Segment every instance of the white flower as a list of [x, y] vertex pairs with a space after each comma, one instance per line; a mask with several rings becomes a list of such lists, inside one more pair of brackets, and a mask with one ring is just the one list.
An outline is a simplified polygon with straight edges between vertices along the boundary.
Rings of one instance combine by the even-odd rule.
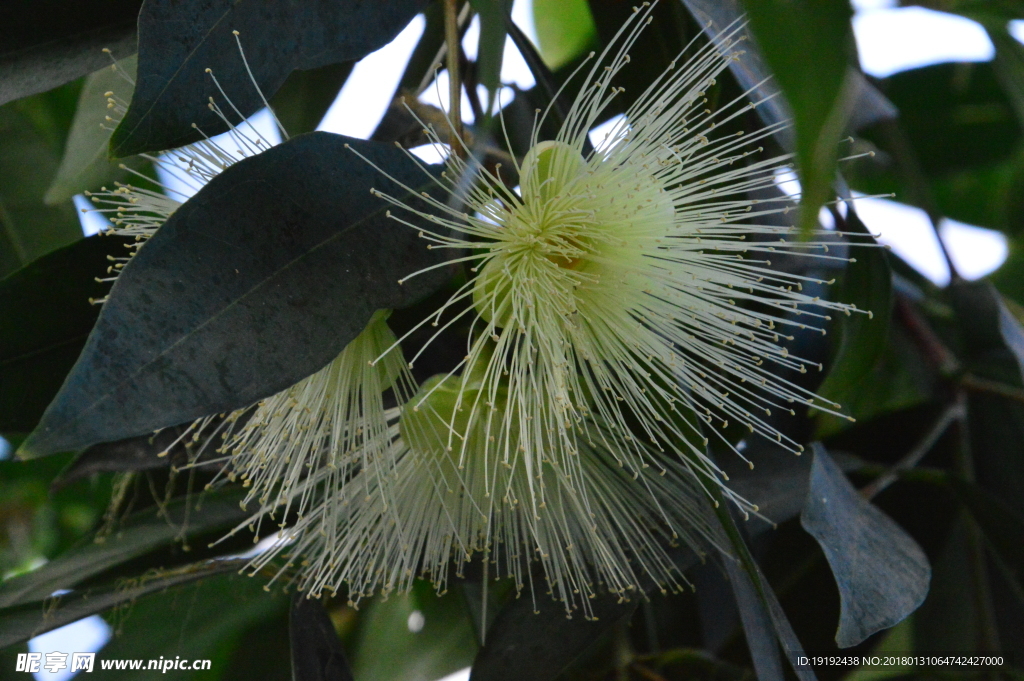
[[[119, 258], [110, 258], [114, 263], [106, 270], [109, 276], [98, 281], [114, 281], [121, 270], [142, 245], [163, 225], [188, 197], [178, 188], [167, 186], [123, 164], [121, 168], [140, 177], [145, 182], [157, 185], [163, 191], [117, 182], [114, 189], [103, 188], [97, 192], [84, 192], [98, 208], [92, 210], [110, 219], [111, 229], [103, 233], [135, 238], [129, 246], [129, 253]], [[236, 126], [212, 98], [208, 105], [230, 129], [221, 139], [207, 137], [195, 143], [162, 154], [140, 155], [175, 178], [177, 184], [194, 193], [227, 168], [241, 160], [258, 154], [272, 146], [249, 121], [240, 121]], [[105, 93], [109, 112], [105, 119], [107, 124], [117, 124], [126, 112], [128, 104], [111, 90]], [[134, 87], [134, 79], [115, 62], [111, 67]], [[206, 69], [231, 108], [236, 111], [211, 71]], [[287, 134], [274, 117], [282, 136], [287, 138]], [[96, 304], [104, 303], [104, 298], [90, 301]], [[105, 124], [100, 125], [105, 129], [113, 130]]]
[[[724, 474], [705, 456], [702, 429], [735, 422], [796, 452], [803, 450], [764, 419], [775, 409], [790, 412], [802, 404], [828, 411], [839, 407], [778, 376], [779, 369], [805, 372], [809, 362], [790, 353], [785, 344], [792, 329], [820, 329], [833, 310], [849, 313], [855, 307], [802, 293], [803, 285], [832, 283], [771, 267], [774, 251], [828, 259], [826, 243], [801, 243], [789, 228], [757, 223], [760, 217], [789, 210], [788, 200], [759, 203], [746, 193], [774, 185], [774, 172], [787, 164], [788, 156], [757, 159], [757, 142], [774, 131], [716, 137], [715, 128], [757, 104], [734, 101], [713, 113], [704, 94], [739, 53], [727, 34], [683, 64], [672, 64], [636, 102], [598, 150], [583, 156], [588, 132], [618, 93], [610, 81], [629, 61], [628, 52], [650, 19], [649, 8], [636, 11], [615, 44], [592, 67], [555, 141], [537, 141], [517, 169], [522, 189], [509, 190], [497, 174], [481, 170], [460, 211], [444, 200], [431, 200], [433, 211], [416, 211], [395, 197], [376, 194], [438, 227], [422, 235], [436, 248], [452, 249], [477, 274], [447, 302], [455, 318], [471, 317], [472, 339], [460, 379], [451, 377], [436, 386], [458, 384], [454, 408], [469, 430], [482, 427], [489, 435], [479, 443], [452, 426], [442, 438], [463, 467], [482, 459], [531, 470], [548, 458], [571, 480], [583, 480], [582, 439], [596, 438], [589, 424], [600, 423], [599, 436], [609, 455], [634, 475], [676, 456], [693, 473], [724, 481]], [[453, 154], [442, 187], [455, 197], [469, 165]], [[544, 502], [543, 485], [536, 485], [523, 501], [536, 514]], [[411, 402], [413, 411], [431, 402], [433, 393], [425, 391]], [[493, 415], [497, 402], [508, 406]]]
[[[408, 403], [388, 412], [390, 447], [374, 454], [387, 462], [388, 476], [360, 468], [328, 485], [322, 469], [292, 491], [324, 490], [321, 504], [308, 503], [280, 546], [253, 561], [254, 569], [265, 567], [291, 541], [285, 572], [313, 596], [347, 583], [351, 602], [377, 591], [407, 590], [416, 576], [429, 578], [439, 591], [478, 552], [497, 577], [512, 577], [518, 589], [532, 583], [537, 566], [554, 597], [589, 616], [588, 600], [600, 587], [626, 596], [648, 579], [668, 590], [685, 583], [666, 546], [680, 539], [698, 550], [719, 540], [705, 484], [723, 484], [727, 477], [707, 458], [705, 430], [737, 422], [795, 452], [803, 450], [764, 419], [775, 408], [792, 413], [796, 405], [837, 408], [778, 375], [779, 370], [805, 371], [808, 362], [787, 352], [790, 329], [821, 327], [832, 309], [849, 313], [853, 307], [803, 294], [802, 285], [831, 283], [771, 267], [773, 251], [828, 259], [826, 243], [800, 243], [788, 228], [758, 224], [758, 218], [791, 209], [788, 201], [757, 203], [745, 193], [771, 186], [788, 157], [757, 159], [757, 142], [773, 130], [716, 138], [715, 129], [751, 105], [738, 100], [712, 113], [704, 93], [738, 53], [727, 35], [677, 68], [674, 64], [643, 94], [597, 151], [584, 156], [585, 138], [617, 92], [610, 84], [650, 16], [639, 10], [590, 72], [556, 140], [538, 140], [516, 169], [522, 189], [508, 189], [499, 175], [482, 171], [464, 196], [467, 163], [452, 155], [440, 186], [456, 200], [429, 199], [431, 211], [414, 210], [397, 197], [374, 193], [438, 227], [422, 236], [476, 273], [428, 322], [444, 329], [464, 319], [471, 326], [465, 360], [448, 374], [431, 378]], [[725, 495], [747, 512], [757, 508], [723, 487]]]
[[510, 190], [497, 172], [480, 171], [466, 190], [469, 164], [454, 154], [439, 185], [453, 200], [423, 197], [432, 210], [415, 210], [398, 197], [374, 192], [413, 217], [392, 216], [420, 230], [423, 218], [437, 226], [421, 236], [469, 267], [470, 279], [423, 324], [469, 323], [466, 358], [448, 374], [434, 377], [416, 390], [382, 312], [330, 366], [247, 410], [196, 424], [206, 438], [213, 428], [226, 475], [251, 487], [246, 502], [259, 505], [248, 524], [260, 535], [271, 522], [281, 541], [250, 563], [255, 572], [285, 557], [278, 574], [313, 595], [347, 588], [351, 602], [378, 591], [409, 590], [415, 577], [427, 577], [439, 591], [477, 554], [493, 577], [508, 577], [535, 593], [537, 575], [568, 610], [590, 615], [588, 600], [603, 588], [627, 598], [650, 581], [669, 591], [685, 583], [670, 550], [679, 541], [699, 551], [721, 544], [706, 485], [716, 485], [746, 513], [757, 508], [723, 487], [727, 478], [706, 455], [706, 428], [716, 432], [732, 421], [797, 453], [803, 449], [765, 420], [772, 409], [837, 408], [778, 375], [781, 370], [806, 371], [807, 362], [785, 349], [792, 329], [821, 328], [831, 311], [851, 312], [854, 307], [804, 294], [803, 285], [830, 283], [772, 267], [772, 252], [828, 259], [826, 243], [800, 243], [788, 228], [758, 223], [760, 218], [790, 209], [789, 199], [757, 203], [747, 193], [770, 187], [789, 157], [759, 158], [759, 142], [774, 129], [724, 137], [715, 130], [753, 105], [740, 98], [712, 112], [704, 93], [739, 54], [729, 34], [667, 70], [637, 101], [597, 151], [585, 153], [587, 136], [618, 92], [611, 84], [650, 17], [650, 9], [638, 10], [591, 69], [555, 141], [537, 139], [516, 170], [522, 188]]

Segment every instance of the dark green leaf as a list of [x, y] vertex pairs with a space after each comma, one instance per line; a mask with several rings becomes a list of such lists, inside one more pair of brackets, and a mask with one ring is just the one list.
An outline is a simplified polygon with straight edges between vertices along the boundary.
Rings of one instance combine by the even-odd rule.
[[[124, 179], [128, 172], [108, 159], [108, 149], [113, 123], [105, 119], [112, 113], [108, 107], [108, 93], [113, 92], [115, 98], [126, 101], [130, 98], [133, 87], [126, 77], [135, 77], [136, 60], [134, 56], [119, 60], [116, 70], [108, 66], [88, 76], [81, 91], [60, 164], [44, 197], [44, 202], [50, 205], [69, 200], [76, 194]], [[127, 159], [124, 164], [137, 170], [147, 163], [143, 158]]]
[[424, 8], [425, 25], [424, 30], [406, 65], [405, 69], [399, 82], [395, 95], [405, 92], [416, 92], [421, 85], [427, 86], [423, 79], [434, 76], [431, 70], [439, 51], [444, 43], [444, 24], [443, 7], [441, 3], [430, 3]]
[[36, 426], [46, 407], [56, 394], [78, 356], [101, 308], [90, 303], [90, 298], [101, 298], [109, 290], [109, 284], [94, 281], [110, 266], [108, 255], [124, 256], [127, 239], [95, 236], [65, 247], [41, 258], [0, 281], [0, 385], [0, 434], [28, 433]]
[[489, 95], [488, 101], [483, 103], [486, 114], [490, 114], [501, 83], [500, 78], [507, 32], [507, 24], [511, 9], [511, 2], [507, 0], [470, 0], [480, 19], [480, 30], [476, 65], [478, 82], [487, 88]]
[[262, 681], [292, 681], [290, 659], [290, 641], [281, 633], [288, 629], [289, 611], [286, 609], [275, 616], [255, 622], [244, 630], [237, 639], [226, 641], [226, 649], [222, 655], [224, 662], [218, 677], [219, 681], [251, 681], [255, 679]]
[[[429, 583], [422, 581], [417, 583], [410, 594], [392, 594], [385, 599], [376, 597], [361, 612], [357, 641], [353, 647], [352, 666], [355, 678], [361, 681], [390, 681], [395, 678], [413, 681], [434, 681], [471, 664], [478, 647], [463, 600], [454, 592], [439, 597]], [[417, 631], [409, 629], [410, 617], [418, 611], [422, 627]]]
[[844, 172], [856, 189], [866, 193], [894, 193], [902, 201], [924, 205], [920, 189], [895, 172], [897, 165], [906, 165], [909, 155], [927, 181], [925, 185], [939, 214], [971, 224], [1018, 233], [1024, 223], [1024, 156], [1021, 149], [1022, 130], [1020, 100], [1010, 96], [1002, 85], [1002, 62], [984, 63], [938, 64], [898, 73], [882, 81], [881, 86], [900, 108], [900, 128], [905, 134], [908, 148], [903, 148], [883, 126], [862, 132], [884, 152], [843, 166]]
[[585, 651], [599, 637], [615, 626], [628, 620], [638, 606], [636, 601], [620, 603], [618, 597], [605, 594], [588, 601], [594, 616], [593, 621], [578, 615], [567, 620], [564, 605], [542, 596], [535, 599], [524, 597], [514, 600], [500, 613], [489, 631], [486, 643], [480, 650], [473, 664], [471, 678], [481, 681], [515, 681], [526, 678], [536, 681], [546, 681], [555, 678]]
[[[189, 661], [211, 659], [211, 672], [217, 676], [225, 671], [222, 667], [228, 662], [226, 655], [216, 653], [236, 646], [244, 630], [258, 623], [277, 619], [287, 608], [287, 597], [278, 592], [264, 592], [264, 580], [225, 573], [192, 585], [182, 586], [141, 598], [115, 617], [116, 626], [113, 638], [97, 656], [102, 659], [138, 659], [179, 658]], [[99, 679], [109, 678], [121, 681], [147, 681], [156, 678], [156, 671], [135, 671], [111, 670], [106, 672], [96, 669]], [[205, 677], [192, 670], [161, 669], [159, 678], [180, 681]], [[260, 675], [260, 681], [266, 680], [268, 676]]]
[[750, 577], [741, 566], [727, 558], [725, 565], [741, 617], [744, 632], [758, 681], [780, 681], [784, 678], [777, 640], [770, 613], [760, 599]]
[[[1015, 154], [1022, 135], [1022, 126], [1018, 121], [1013, 107], [994, 72], [992, 63], [943, 63], [897, 73], [881, 82], [883, 91], [899, 109], [901, 127], [905, 132], [912, 148], [926, 175], [934, 177], [956, 170], [978, 169], [1006, 159]], [[876, 139], [874, 132], [868, 131], [871, 138]]]
[[988, 277], [989, 281], [997, 288], [999, 292], [1010, 299], [1019, 306], [1024, 299], [1024, 241], [1019, 236], [1009, 240], [1009, 251], [1007, 259], [997, 270]]
[[[548, 131], [541, 130], [540, 135], [556, 134], [557, 130], [564, 122], [569, 110], [570, 102], [563, 91], [559, 97], [559, 84], [555, 76], [543, 61], [539, 53], [522, 30], [509, 18], [507, 25], [508, 34], [530, 70], [537, 84], [533, 91], [541, 93], [541, 98], [546, 105], [550, 103], [552, 116], [546, 118]], [[589, 153], [590, 141], [584, 138], [584, 154]]]
[[85, 484], [73, 485], [56, 492], [50, 490], [51, 481], [69, 461], [69, 455], [56, 456], [29, 462], [10, 460], [0, 461], [0, 517], [3, 523], [0, 533], [0, 569], [5, 574], [22, 574], [37, 566], [41, 559], [50, 559], [69, 550], [80, 541], [83, 534], [90, 532], [102, 516], [110, 498], [111, 486], [108, 480], [97, 480]]
[[354, 153], [356, 149], [392, 177], [414, 188], [426, 188], [434, 182], [395, 147], [324, 133], [309, 133], [228, 168], [179, 209], [120, 273], [81, 357], [36, 430], [18, 450], [29, 457], [142, 435], [207, 415], [243, 407], [291, 385], [326, 365], [360, 332], [376, 309], [403, 307], [435, 289], [448, 276], [444, 267], [400, 285], [399, 279], [443, 260], [438, 251], [429, 251], [414, 229], [386, 218], [387, 203], [369, 194], [372, 187], [401, 196], [406, 192]]
[[0, 104], [51, 89], [97, 70], [110, 62], [101, 49], [109, 48], [116, 57], [122, 58], [135, 52], [136, 22], [141, 0], [97, 0], [68, 3], [61, 0], [7, 0], [0, 9]]
[[398, 142], [408, 149], [428, 142], [422, 124], [413, 117], [403, 103], [403, 99], [414, 100], [421, 86], [426, 88], [433, 75], [432, 69], [435, 65], [435, 60], [444, 44], [444, 24], [443, 7], [441, 3], [433, 3], [428, 5], [425, 11], [425, 28], [408, 62], [397, 87], [391, 99], [391, 103], [369, 139], [391, 143]]
[[[772, 441], [762, 438], [751, 438], [743, 450], [743, 455], [756, 464], [753, 468], [730, 452], [725, 452], [719, 459], [719, 464], [729, 477], [728, 487], [739, 495], [757, 505], [760, 513], [775, 524], [780, 524], [798, 515], [806, 499], [811, 465], [811, 457], [795, 455]], [[752, 536], [772, 527], [758, 518], [752, 518], [746, 529]]]
[[[706, 482], [711, 485], [707, 488], [716, 501], [715, 512], [724, 533], [728, 540], [734, 556], [726, 555], [725, 560], [739, 560], [742, 569], [748, 579], [746, 583], [738, 580], [741, 591], [747, 586], [751, 587], [759, 603], [759, 610], [767, 611], [777, 640], [784, 652], [799, 681], [815, 681], [816, 677], [812, 667], [801, 663], [801, 658], [806, 657], [803, 649], [775, 593], [752, 554], [736, 522], [730, 503], [726, 501], [721, 491], [710, 481]], [[763, 623], [763, 612], [746, 615], [753, 624]], [[754, 654], [766, 647], [760, 637], [760, 632], [764, 630], [759, 627], [752, 630], [759, 634], [754, 645], [759, 649]], [[739, 596], [742, 601], [746, 602], [749, 592]]]
[[97, 473], [153, 470], [168, 467], [173, 457], [167, 455], [168, 450], [182, 437], [188, 425], [176, 427], [166, 428], [157, 433], [118, 441], [93, 445], [78, 455], [71, 463], [52, 483], [52, 489], [59, 489], [80, 479], [88, 477]]
[[[843, 0], [744, 0], [751, 28], [763, 55], [792, 110], [796, 138], [794, 147], [802, 188], [800, 222], [801, 231], [807, 235], [816, 227], [819, 208], [831, 197], [838, 152], [838, 142], [846, 128], [850, 111], [857, 95], [857, 86], [848, 77], [848, 55], [852, 47], [851, 6]], [[814, 55], [814, 68], [808, 68], [808, 55]]]
[[972, 562], [969, 539], [969, 517], [965, 513], [954, 525], [939, 556], [935, 560], [934, 575], [928, 597], [913, 617], [914, 643], [915, 650], [933, 653], [949, 653], [968, 654], [979, 651], [979, 643], [984, 640], [982, 606], [985, 596], [977, 592], [977, 573]]
[[962, 357], [969, 367], [979, 371], [994, 380], [1002, 381], [1015, 386], [1024, 385], [1024, 378], [1012, 369], [1018, 368], [1020, 356], [1024, 354], [1024, 331], [1006, 301], [987, 280], [975, 281], [959, 281], [950, 286], [950, 298], [957, 317]]
[[[997, 395], [980, 392], [971, 392], [968, 403], [968, 430], [976, 480], [986, 491], [993, 494], [1020, 514], [1024, 514], [1024, 499], [1020, 493], [1024, 479], [1024, 460], [1021, 456], [1021, 444], [1024, 440], [1024, 405]], [[1007, 370], [1016, 371], [1016, 366], [1008, 365]]]
[[54, 92], [37, 95], [0, 107], [0, 193], [0, 276], [4, 276], [51, 251], [81, 238], [81, 227], [74, 208], [69, 202], [58, 206], [44, 206], [43, 199], [52, 175], [56, 172], [71, 116], [64, 113], [72, 107], [78, 92], [76, 86], [71, 85]]
[[1008, 308], [1006, 303], [998, 294], [993, 292], [999, 307], [999, 329], [1006, 347], [1012, 354], [1018, 366], [1021, 376], [1021, 381], [1024, 382], [1024, 328], [1021, 323]]
[[856, 645], [877, 631], [893, 626], [918, 608], [927, 594], [931, 571], [927, 558], [914, 540], [889, 518], [860, 495], [820, 444], [816, 444], [807, 501], [801, 516], [801, 524], [818, 542], [827, 557], [840, 592], [841, 612], [836, 641], [841, 648]]
[[986, 20], [982, 22], [986, 27], [988, 35], [996, 48], [996, 54], [993, 66], [1006, 94], [1009, 98], [1018, 117], [1018, 121], [1024, 123], [1024, 46], [1009, 32], [1009, 20], [1005, 15], [991, 20]]
[[244, 520], [248, 515], [238, 507], [243, 496], [236, 489], [223, 493], [210, 494], [198, 498], [199, 508], [195, 497], [190, 500], [178, 499], [166, 505], [163, 510], [153, 509], [141, 512], [129, 518], [117, 532], [99, 542], [90, 542], [83, 544], [30, 573], [12, 578], [0, 584], [0, 608], [42, 600], [58, 590], [70, 588], [108, 569], [180, 538], [197, 535], [231, 526]]
[[[1024, 404], [993, 392], [972, 390], [968, 395], [968, 429], [974, 478], [981, 487], [1011, 507], [1019, 514], [1024, 514], [1024, 498], [1020, 494], [1024, 481], [1024, 459], [1020, 455], [1020, 444], [1024, 439]], [[1002, 320], [1001, 298], [988, 282], [957, 282], [950, 287], [951, 300], [956, 312], [962, 359], [971, 374], [985, 380], [1014, 388], [1022, 387], [1020, 366], [1005, 337]]]
[[1006, 504], [976, 485], [951, 476], [950, 481], [958, 497], [968, 508], [990, 544], [1011, 571], [1018, 585], [1024, 585], [1024, 544], [1021, 540], [1024, 536], [1024, 519]]
[[[108, 610], [118, 605], [131, 602], [142, 596], [212, 576], [239, 570], [247, 563], [245, 559], [206, 561], [137, 579], [134, 584], [118, 584], [74, 592], [40, 601], [26, 603], [0, 608], [0, 648], [20, 642], [91, 615]], [[169, 621], [165, 612], [162, 619]], [[215, 623], [218, 618], [209, 618]]]
[[270, 101], [271, 107], [285, 131], [292, 136], [316, 130], [352, 71], [355, 62], [345, 62], [308, 70], [301, 70], [293, 72]]
[[[766, 124], [777, 124], [791, 119], [792, 115], [783, 100], [777, 96], [778, 86], [771, 77], [771, 72], [760, 50], [749, 40], [740, 59], [729, 64], [730, 70], [743, 89], [751, 92], [753, 99], [764, 102], [757, 107], [758, 113]], [[850, 108], [849, 129], [856, 130], [882, 120], [893, 118], [897, 115], [897, 109], [859, 72], [848, 68], [846, 76], [857, 103]], [[684, 4], [698, 21], [707, 35], [714, 39], [744, 18], [744, 8], [739, 0], [682, 0]], [[785, 148], [791, 149], [794, 143], [792, 132], [787, 128], [780, 128], [775, 134]]]
[[307, 598], [303, 593], [297, 593], [293, 596], [290, 613], [290, 630], [292, 673], [292, 681], [352, 681], [353, 677], [340, 641], [329, 616], [321, 603], [317, 599]]
[[[604, 115], [610, 116], [627, 111], [670, 65], [673, 61], [678, 59], [689, 41], [700, 32], [699, 24], [693, 20], [682, 3], [671, 1], [656, 4], [652, 10], [652, 23], [644, 27], [637, 48], [631, 49], [629, 66], [622, 70], [615, 80], [615, 86], [625, 88], [611, 103]], [[631, 17], [635, 3], [624, 3], [617, 0], [589, 0], [589, 15], [594, 24], [598, 40], [595, 48], [599, 49], [612, 43], [625, 22]], [[559, 81], [567, 77], [582, 60], [566, 65], [555, 75]], [[563, 11], [571, 11], [571, 3], [559, 3]]]
[[872, 380], [873, 370], [881, 360], [887, 347], [889, 324], [893, 302], [892, 277], [884, 249], [878, 246], [851, 206], [848, 211], [845, 230], [863, 235], [863, 238], [852, 238], [851, 242], [867, 245], [850, 247], [850, 255], [856, 260], [846, 266], [836, 297], [837, 300], [850, 304], [867, 313], [852, 313], [834, 320], [831, 328], [838, 336], [834, 358], [827, 376], [817, 390], [819, 395], [835, 403], [844, 404], [861, 390], [866, 382]]
[[939, 378], [935, 369], [922, 354], [921, 350], [903, 324], [890, 323], [887, 342], [881, 357], [866, 380], [862, 380], [854, 391], [848, 392], [842, 403], [843, 407], [842, 413], [856, 418], [858, 423], [853, 425], [846, 419], [826, 414], [818, 414], [817, 437], [828, 437], [840, 431], [888, 413], [917, 406], [932, 399], [935, 386]]
[[[175, 3], [147, 2], [139, 15], [139, 78], [131, 104], [111, 141], [112, 154], [118, 157], [144, 152], [171, 149], [203, 138], [193, 124], [209, 136], [227, 130], [227, 126], [207, 105], [212, 96], [226, 112], [236, 110], [249, 117], [264, 105], [256, 86], [269, 98], [274, 95], [294, 69], [309, 69], [359, 59], [392, 40], [423, 6], [425, 0], [396, 0], [388, 3], [323, 0], [276, 2], [217, 0], [189, 0]], [[251, 82], [232, 31], [237, 31], [256, 85]], [[228, 105], [206, 69], [210, 68], [234, 107]]]

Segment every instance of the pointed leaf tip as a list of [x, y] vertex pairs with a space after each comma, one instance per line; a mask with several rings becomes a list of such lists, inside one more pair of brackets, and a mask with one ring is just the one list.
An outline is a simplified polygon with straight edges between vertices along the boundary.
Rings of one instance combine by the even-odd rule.
[[[396, 279], [443, 262], [446, 256], [425, 249], [415, 229], [385, 218], [386, 202], [369, 195], [368, 187], [377, 186], [400, 198], [407, 193], [396, 181], [417, 191], [434, 187], [434, 180], [392, 146], [320, 132], [302, 135], [226, 169], [173, 214], [120, 273], [75, 366], [19, 453], [28, 458], [133, 437], [209, 415], [242, 408], [292, 385], [326, 365], [363, 329], [375, 310], [401, 308], [432, 292], [449, 277], [449, 268], [436, 268], [399, 286]], [[343, 148], [346, 143], [360, 152], [361, 158]]]
[[809, 491], [801, 517], [802, 527], [817, 540], [827, 558], [840, 592], [841, 610], [836, 642], [842, 648], [854, 646], [876, 632], [894, 625], [904, 619], [920, 606], [928, 592], [931, 570], [927, 557], [914, 540], [890, 518], [860, 495], [822, 446], [815, 442]]

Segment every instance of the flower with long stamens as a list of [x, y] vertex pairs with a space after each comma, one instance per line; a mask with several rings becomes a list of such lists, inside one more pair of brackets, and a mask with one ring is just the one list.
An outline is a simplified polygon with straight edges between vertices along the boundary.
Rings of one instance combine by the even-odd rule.
[[[464, 362], [485, 384], [477, 404], [460, 398], [459, 407], [482, 419], [499, 391], [506, 391], [518, 419], [494, 446], [508, 457], [534, 458], [551, 446], [567, 458], [575, 455], [578, 424], [595, 418], [622, 435], [615, 457], [634, 472], [644, 467], [648, 456], [639, 441], [662, 452], [668, 442], [685, 445], [688, 463], [713, 478], [722, 475], [691, 437], [698, 430], [683, 405], [712, 426], [736, 422], [797, 452], [803, 449], [766, 421], [773, 408], [791, 412], [797, 404], [829, 411], [838, 407], [778, 375], [778, 369], [806, 372], [809, 361], [790, 354], [786, 346], [794, 329], [821, 328], [833, 310], [848, 313], [856, 307], [803, 293], [803, 285], [832, 283], [771, 267], [773, 252], [829, 260], [828, 242], [801, 242], [789, 228], [757, 223], [759, 218], [790, 210], [788, 198], [778, 203], [750, 200], [748, 193], [774, 185], [774, 171], [787, 165], [789, 156], [757, 159], [758, 143], [775, 129], [716, 137], [716, 129], [756, 104], [737, 100], [712, 113], [704, 93], [740, 53], [728, 34], [680, 66], [674, 64], [637, 100], [599, 149], [584, 156], [589, 131], [619, 92], [610, 81], [629, 61], [628, 51], [651, 16], [638, 8], [608, 66], [594, 65], [555, 140], [537, 141], [517, 169], [522, 188], [517, 192], [483, 169], [459, 211], [443, 200], [432, 200], [433, 211], [415, 210], [393, 196], [375, 194], [439, 227], [422, 235], [435, 248], [452, 249], [476, 273], [429, 322], [437, 322], [448, 307], [461, 310], [449, 323], [471, 316], [474, 337]], [[446, 178], [461, 177], [469, 165], [452, 153]], [[450, 179], [440, 185], [455, 196], [460, 188]], [[450, 437], [448, 442], [469, 457], [466, 447]]]
[[[389, 311], [381, 310], [374, 314], [363, 331], [328, 365], [291, 387], [252, 406], [225, 415], [198, 420], [170, 447], [187, 438], [199, 440], [204, 465], [221, 462], [223, 478], [240, 479], [250, 491], [243, 503], [260, 507], [253, 519], [254, 528], [271, 519], [275, 510], [284, 518], [294, 511], [302, 519], [311, 505], [316, 505], [321, 515], [332, 516], [347, 481], [358, 473], [361, 480], [371, 479], [386, 503], [395, 462], [389, 458], [393, 417], [384, 400], [400, 405], [416, 391], [400, 351], [388, 353], [397, 340], [386, 323]], [[230, 129], [221, 139], [211, 138], [149, 158], [194, 192], [236, 162], [261, 153], [271, 144], [243, 117], [217, 82], [227, 104], [223, 110], [211, 97], [209, 106]], [[90, 194], [99, 212], [110, 216], [114, 234], [135, 237], [134, 252], [169, 219], [187, 197], [164, 185], [164, 193], [122, 183], [115, 188]], [[109, 109], [116, 117], [124, 114], [126, 104], [107, 92]], [[117, 259], [107, 271], [112, 281], [133, 254]], [[211, 462], [210, 449], [227, 455]], [[282, 136], [288, 136], [278, 122]]]
[[819, 328], [833, 311], [850, 312], [855, 308], [803, 292], [806, 284], [819, 289], [829, 282], [771, 266], [774, 253], [827, 260], [829, 239], [801, 243], [788, 228], [767, 224], [769, 215], [790, 210], [789, 200], [760, 202], [748, 196], [773, 185], [788, 157], [760, 158], [760, 142], [776, 128], [724, 135], [721, 128], [758, 104], [739, 98], [712, 112], [705, 93], [739, 53], [733, 32], [670, 67], [641, 95], [595, 151], [586, 139], [620, 91], [611, 84], [650, 17], [649, 5], [635, 13], [591, 68], [555, 140], [538, 139], [515, 169], [521, 188], [511, 190], [500, 177], [452, 153], [435, 195], [422, 195], [426, 210], [374, 191], [397, 208], [392, 217], [420, 231], [430, 248], [449, 249], [467, 269], [467, 282], [423, 324], [469, 329], [464, 361], [416, 388], [383, 313], [327, 368], [248, 409], [198, 423], [193, 432], [222, 454], [224, 478], [242, 480], [250, 489], [245, 503], [257, 506], [247, 524], [260, 535], [269, 524], [282, 541], [252, 560], [254, 570], [285, 557], [279, 574], [313, 595], [346, 587], [352, 603], [371, 593], [409, 589], [417, 576], [429, 578], [439, 591], [476, 556], [521, 589], [540, 579], [568, 610], [590, 615], [589, 599], [603, 589], [626, 597], [652, 582], [669, 591], [686, 583], [670, 548], [679, 541], [699, 550], [722, 545], [711, 507], [712, 485], [747, 513], [757, 508], [724, 487], [726, 476], [706, 454], [707, 435], [735, 422], [798, 453], [803, 447], [779, 433], [768, 418], [772, 409], [837, 408], [779, 374], [809, 365], [786, 349], [794, 329]]
[[[810, 406], [828, 411], [838, 408], [780, 375], [784, 371], [804, 372], [810, 363], [786, 349], [794, 329], [820, 329], [833, 310], [849, 314], [856, 308], [803, 292], [831, 283], [771, 266], [773, 253], [827, 260], [830, 238], [801, 243], [789, 228], [765, 224], [771, 215], [790, 210], [789, 200], [759, 202], [748, 195], [772, 186], [789, 157], [759, 158], [760, 142], [776, 128], [723, 136], [718, 129], [757, 104], [739, 98], [713, 113], [704, 94], [739, 53], [731, 34], [697, 51], [693, 58], [671, 67], [639, 98], [596, 151], [587, 151], [587, 135], [618, 93], [610, 81], [629, 61], [628, 51], [650, 19], [650, 9], [639, 9], [590, 71], [556, 139], [538, 140], [515, 169], [522, 187], [510, 190], [497, 170], [489, 174], [452, 153], [439, 186], [449, 197], [424, 196], [431, 209], [413, 209], [400, 198], [373, 192], [402, 210], [391, 216], [421, 231], [430, 248], [450, 249], [469, 270], [468, 282], [422, 324], [470, 327], [465, 358], [457, 367], [426, 382], [410, 400], [387, 411], [389, 427], [365, 461], [385, 460], [385, 467], [359, 463], [344, 480], [324, 465], [303, 476], [272, 473], [285, 468], [264, 436], [242, 438], [261, 474], [279, 485], [260, 510], [264, 516], [296, 504], [299, 508], [280, 545], [253, 560], [259, 570], [287, 550], [284, 573], [313, 595], [347, 586], [352, 603], [373, 592], [409, 589], [415, 576], [430, 578], [439, 590], [476, 554], [519, 588], [539, 577], [568, 609], [589, 614], [588, 600], [601, 588], [627, 596], [648, 580], [670, 590], [685, 582], [668, 547], [678, 540], [696, 548], [720, 545], [707, 487], [715, 484], [746, 513], [757, 508], [723, 487], [727, 476], [707, 457], [705, 428], [717, 432], [732, 421], [797, 453], [803, 448], [770, 425], [771, 410]], [[315, 437], [307, 450], [328, 458], [330, 447]], [[374, 361], [391, 361], [399, 340]], [[307, 408], [296, 398], [290, 410]]]

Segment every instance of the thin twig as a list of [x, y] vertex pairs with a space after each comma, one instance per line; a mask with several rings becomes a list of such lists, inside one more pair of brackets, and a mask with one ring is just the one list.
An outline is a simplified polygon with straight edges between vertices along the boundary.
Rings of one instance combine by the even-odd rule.
[[880, 123], [880, 128], [885, 137], [896, 162], [897, 170], [908, 187], [911, 202], [924, 210], [928, 217], [950, 273], [951, 283], [961, 279], [940, 232], [939, 223], [942, 217], [922, 168], [911, 145], [897, 120], [887, 120]]
[[899, 478], [901, 472], [915, 467], [931, 449], [954, 421], [962, 419], [965, 415], [965, 408], [958, 402], [954, 402], [946, 408], [932, 427], [914, 448], [913, 448], [886, 472], [860, 490], [861, 494], [867, 499], [871, 499]]
[[961, 386], [971, 391], [991, 393], [1017, 401], [1024, 402], [1024, 390], [1003, 383], [982, 378], [970, 374], [966, 374], [960, 378]]
[[635, 661], [629, 664], [629, 668], [648, 681], [666, 681], [665, 677], [659, 674], [655, 671]]
[[458, 0], [445, 0], [444, 4], [445, 22], [445, 39], [447, 47], [447, 67], [449, 78], [449, 108], [448, 117], [452, 132], [452, 138], [451, 151], [464, 159], [465, 151], [457, 141], [462, 139], [461, 100], [461, 86], [459, 63], [459, 43]]
[[955, 355], [943, 342], [931, 327], [927, 320], [917, 311], [911, 302], [902, 296], [897, 296], [895, 307], [897, 316], [926, 357], [940, 374], [948, 377], [956, 374], [960, 369], [960, 365]]

